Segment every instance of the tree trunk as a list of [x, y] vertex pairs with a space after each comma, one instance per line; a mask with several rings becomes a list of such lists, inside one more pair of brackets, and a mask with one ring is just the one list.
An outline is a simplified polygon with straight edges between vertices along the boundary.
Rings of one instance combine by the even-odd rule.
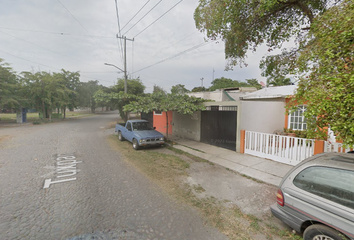
[[46, 111], [44, 101], [42, 101], [42, 120], [45, 119], [46, 115]]

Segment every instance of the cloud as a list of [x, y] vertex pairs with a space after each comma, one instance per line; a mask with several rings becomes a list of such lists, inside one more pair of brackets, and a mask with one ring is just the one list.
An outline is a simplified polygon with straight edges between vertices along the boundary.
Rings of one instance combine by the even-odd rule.
[[[105, 62], [113, 64], [121, 68], [124, 67], [122, 48], [123, 41], [115, 38], [118, 31], [117, 19], [114, 0], [78, 0], [74, 1], [66, 0], [33, 0], [29, 1], [21, 0], [5, 0], [0, 2], [0, 57], [11, 64], [14, 70], [18, 72], [36, 70], [56, 72], [63, 68], [72, 71], [81, 71], [81, 81], [99, 80], [100, 84], [107, 86], [113, 85], [123, 74], [113, 67], [105, 66]], [[204, 34], [197, 31], [193, 17], [194, 11], [198, 4], [198, 0], [185, 0], [172, 8], [179, 0], [167, 1], [151, 0], [146, 4], [147, 0], [118, 0], [120, 27], [126, 26], [121, 33], [126, 33], [126, 37], [131, 39], [135, 36], [134, 42], [127, 40], [127, 67], [129, 76], [139, 77], [147, 87], [147, 91], [151, 91], [154, 83], [168, 91], [173, 85], [183, 84], [190, 89], [200, 85], [200, 78], [204, 77], [204, 86], [209, 86], [213, 78], [224, 77], [240, 80], [251, 78], [262, 79], [258, 67], [259, 60], [265, 53], [262, 49], [256, 54], [250, 53], [247, 61], [250, 65], [246, 68], [235, 67], [233, 71], [225, 72], [224, 42], [204, 44]], [[127, 22], [139, 11], [144, 4], [146, 5], [128, 25]], [[160, 17], [162, 17], [149, 27], [147, 27]], [[142, 21], [138, 21], [146, 14]]]

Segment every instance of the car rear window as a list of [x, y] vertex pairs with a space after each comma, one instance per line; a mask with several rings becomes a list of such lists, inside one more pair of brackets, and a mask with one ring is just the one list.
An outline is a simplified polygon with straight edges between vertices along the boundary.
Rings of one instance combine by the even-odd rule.
[[341, 169], [325, 167], [319, 167], [310, 167], [305, 169], [298, 174], [293, 181], [294, 185], [306, 191], [324, 198], [340, 204], [350, 208], [354, 209], [354, 171], [345, 170]]

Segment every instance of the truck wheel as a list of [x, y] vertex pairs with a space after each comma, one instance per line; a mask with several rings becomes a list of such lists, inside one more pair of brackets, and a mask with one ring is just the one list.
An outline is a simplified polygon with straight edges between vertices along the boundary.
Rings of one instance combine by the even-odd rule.
[[118, 137], [119, 141], [123, 141], [124, 139], [122, 135], [121, 131], [118, 131]]
[[319, 224], [315, 224], [310, 226], [304, 231], [303, 238], [305, 240], [343, 240], [347, 239], [347, 238], [337, 231], [326, 226]]
[[133, 139], [132, 144], [134, 149], [137, 150], [139, 149], [139, 145], [137, 140], [135, 139]]

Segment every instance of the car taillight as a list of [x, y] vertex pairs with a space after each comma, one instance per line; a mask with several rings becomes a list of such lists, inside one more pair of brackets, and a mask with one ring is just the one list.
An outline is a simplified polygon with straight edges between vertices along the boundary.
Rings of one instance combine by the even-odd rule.
[[277, 202], [280, 206], [284, 206], [284, 197], [282, 192], [281, 189], [278, 189], [277, 194]]

